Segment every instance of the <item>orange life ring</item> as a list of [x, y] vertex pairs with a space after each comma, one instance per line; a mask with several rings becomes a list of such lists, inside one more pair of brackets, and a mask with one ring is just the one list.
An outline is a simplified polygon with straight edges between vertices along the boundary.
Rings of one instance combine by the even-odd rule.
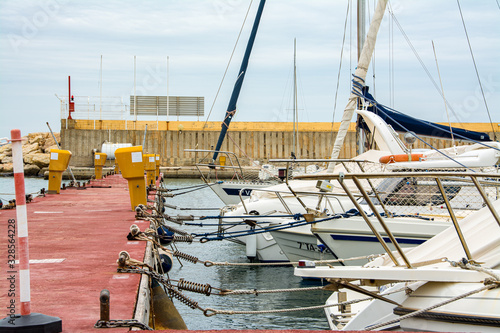
[[424, 157], [424, 154], [418, 153], [414, 154], [399, 154], [383, 156], [379, 159], [379, 162], [385, 164], [400, 162], [409, 162], [418, 161], [421, 159], [420, 158]]

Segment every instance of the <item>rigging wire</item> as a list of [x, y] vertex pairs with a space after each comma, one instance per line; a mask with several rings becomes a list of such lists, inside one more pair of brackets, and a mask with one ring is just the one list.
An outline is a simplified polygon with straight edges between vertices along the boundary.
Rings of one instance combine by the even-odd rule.
[[[457, 3], [461, 18], [465, 34], [467, 39], [468, 45], [472, 59], [479, 84], [481, 91], [483, 99], [491, 125], [495, 141], [497, 139], [496, 134], [492, 121], [490, 113], [487, 102], [485, 96], [481, 80], [479, 75], [478, 70], [473, 53], [471, 45], [466, 27], [461, 8], [459, 1], [460, 0], [457, 0]], [[498, 0], [497, 0], [497, 4], [498, 4]]]
[[444, 90], [440, 73], [437, 57], [434, 43], [432, 40], [432, 46], [434, 54], [436, 65], [437, 70], [442, 92], [443, 98], [444, 101], [446, 114], [448, 121], [451, 135], [452, 145], [456, 149], [454, 136], [449, 115], [447, 106], [445, 101], [447, 100], [444, 97]]
[[[396, 17], [394, 13], [390, 11], [391, 12], [389, 12], [394, 22], [398, 28], [405, 39], [407, 43], [411, 49], [424, 70], [436, 89], [440, 95], [444, 98], [440, 89], [438, 85], [425, 65], [423, 61], [420, 57], [412, 43], [400, 24]], [[458, 121], [459, 121], [459, 117], [457, 115], [449, 102], [445, 99], [446, 103], [453, 114], [457, 120]], [[460, 121], [459, 123], [463, 128], [463, 125]]]
[[344, 25], [344, 32], [342, 42], [340, 58], [339, 66], [336, 89], [334, 102], [334, 106], [332, 120], [331, 132], [330, 141], [330, 146], [333, 146], [334, 138], [334, 133], [333, 129], [334, 125], [334, 121], [337, 105], [339, 87], [341, 72], [343, 56], [345, 41], [347, 25], [348, 20], [350, 11], [350, 1], [348, 1], [347, 9], [346, 13], [346, 17]]
[[[391, 92], [391, 106], [394, 107], [395, 101], [395, 83], [394, 56], [394, 23], [393, 18], [392, 20], [390, 16], [389, 21], [389, 32], [390, 36], [389, 41], [390, 45], [389, 49], [390, 55], [389, 54], [390, 63], [390, 82], [391, 88], [390, 86]], [[389, 10], [392, 14], [392, 7], [390, 1], [389, 4]]]
[[202, 128], [202, 131], [205, 130], [207, 124], [209, 119], [212, 112], [218, 96], [220, 92], [221, 88], [233, 57], [240, 38], [251, 7], [253, 2], [253, 0], [251, 0], [244, 19], [241, 27], [239, 33], [229, 60], [224, 73], [220, 84], [216, 93], [216, 95], [213, 102], [206, 120]]

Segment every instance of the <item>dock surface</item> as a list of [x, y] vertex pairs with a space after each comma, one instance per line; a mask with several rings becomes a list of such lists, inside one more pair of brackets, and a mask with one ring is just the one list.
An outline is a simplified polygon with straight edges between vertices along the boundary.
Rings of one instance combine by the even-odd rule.
[[[142, 229], [146, 229], [147, 221], [135, 221], [135, 213], [131, 211], [127, 181], [120, 175], [112, 175], [101, 181], [93, 181], [90, 185], [103, 186], [83, 189], [68, 188], [59, 194], [48, 194], [44, 197], [37, 197], [32, 202], [27, 204], [28, 219], [31, 293], [31, 312], [62, 318], [63, 332], [97, 332], [103, 329], [95, 329], [94, 325], [100, 316], [99, 296], [102, 289], [108, 289], [110, 293], [110, 319], [133, 319], [134, 311], [140, 279], [140, 274], [120, 274], [116, 272], [119, 252], [123, 250], [127, 251], [133, 259], [143, 260], [147, 242], [128, 241], [126, 237], [131, 224], [135, 223]], [[0, 318], [7, 317], [6, 305], [12, 297], [8, 297], [9, 282], [6, 278], [7, 258], [7, 237], [0, 237], [0, 247], [3, 253], [0, 288], [3, 312]], [[16, 219], [16, 209], [0, 210], [1, 233], [7, 235], [8, 219]], [[16, 313], [20, 313], [19, 290], [19, 272], [16, 276]], [[125, 332], [128, 328], [112, 328], [104, 331]], [[17, 260], [20, 253], [16, 253]]]

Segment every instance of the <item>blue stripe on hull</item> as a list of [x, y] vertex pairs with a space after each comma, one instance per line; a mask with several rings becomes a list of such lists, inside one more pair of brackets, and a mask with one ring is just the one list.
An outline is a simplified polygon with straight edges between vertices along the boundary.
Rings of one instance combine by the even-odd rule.
[[[227, 195], [234, 196], [239, 196], [240, 190], [242, 189], [228, 188], [222, 188]], [[242, 196], [249, 196], [252, 190], [250, 189], [246, 189], [242, 191]]]
[[[329, 235], [331, 236], [333, 240], [351, 241], [372, 242], [378, 242], [377, 238], [373, 236], [360, 236], [344, 235], [333, 234]], [[427, 240], [423, 239], [419, 239], [401, 238], [396, 238], [396, 241], [401, 244], [405, 244], [418, 245], [423, 243]], [[384, 241], [390, 243], [391, 243], [390, 239], [387, 237], [383, 237]]]

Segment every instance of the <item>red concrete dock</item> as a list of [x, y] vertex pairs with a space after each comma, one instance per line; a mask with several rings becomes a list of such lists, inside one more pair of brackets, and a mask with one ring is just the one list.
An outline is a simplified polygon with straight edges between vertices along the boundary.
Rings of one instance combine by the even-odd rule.
[[[48, 194], [44, 197], [37, 197], [31, 203], [27, 204], [31, 287], [31, 312], [62, 318], [63, 332], [77, 332], [100, 331], [93, 328], [100, 315], [99, 295], [102, 289], [108, 289], [110, 293], [110, 319], [133, 319], [140, 278], [140, 274], [120, 274], [116, 272], [119, 251], [126, 250], [133, 259], [143, 260], [147, 242], [128, 241], [126, 237], [131, 224], [136, 223], [143, 231], [149, 224], [145, 221], [135, 221], [135, 213], [131, 211], [127, 182], [119, 175], [112, 175], [101, 181], [94, 181], [90, 184], [104, 186], [97, 188], [88, 187], [83, 190], [72, 188], [61, 190], [61, 194]], [[1, 307], [4, 311], [0, 315], [1, 319], [8, 315], [6, 308], [13, 298], [8, 296], [9, 284], [7, 278], [7, 236], [1, 236], [0, 247], [3, 253], [0, 283]], [[16, 219], [16, 210], [0, 210], [0, 230], [3, 235], [7, 235], [8, 219]], [[19, 280], [18, 280], [15, 300], [17, 313], [19, 313]], [[124, 332], [129, 328], [112, 328], [105, 331]]]

